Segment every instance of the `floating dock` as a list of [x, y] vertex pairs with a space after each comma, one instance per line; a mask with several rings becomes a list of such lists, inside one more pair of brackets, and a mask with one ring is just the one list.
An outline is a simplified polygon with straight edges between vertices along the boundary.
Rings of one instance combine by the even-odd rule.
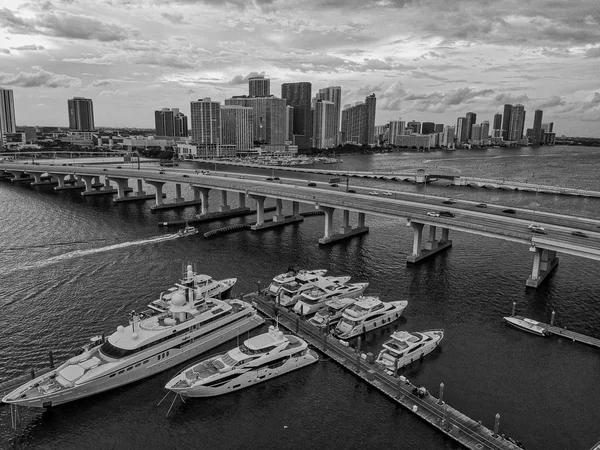
[[440, 385], [440, 399], [436, 398], [427, 391], [417, 394], [419, 389], [403, 376], [397, 377], [388, 374], [376, 364], [367, 361], [372, 359], [350, 347], [330, 335], [324, 333], [295, 314], [278, 305], [269, 297], [262, 295], [259, 286], [259, 291], [244, 296], [244, 300], [252, 302], [262, 314], [273, 319], [277, 318], [279, 325], [295, 333], [323, 353], [387, 396], [393, 401], [401, 405], [452, 439], [466, 448], [479, 450], [488, 449], [520, 449], [516, 440], [498, 434], [500, 415], [496, 415], [493, 431], [489, 429], [446, 404], [443, 400], [443, 385]]

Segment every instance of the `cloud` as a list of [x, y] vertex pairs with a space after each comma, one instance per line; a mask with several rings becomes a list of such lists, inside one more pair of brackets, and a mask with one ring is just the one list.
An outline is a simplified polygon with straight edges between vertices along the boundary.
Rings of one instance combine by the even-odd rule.
[[11, 51], [7, 48], [0, 48], [0, 53], [7, 54], [11, 54]]
[[34, 28], [28, 21], [26, 21], [19, 17], [15, 16], [13, 12], [5, 7], [0, 8], [0, 25], [3, 25], [9, 33], [22, 34], [31, 34]]
[[166, 13], [164, 12], [160, 14], [163, 18], [167, 20], [173, 24], [185, 24], [189, 23], [185, 18], [185, 16], [179, 13]]
[[517, 96], [512, 94], [502, 93], [495, 96], [491, 103], [494, 105], [513, 104], [523, 104], [529, 101], [529, 97], [525, 94]]
[[558, 96], [552, 96], [538, 105], [538, 108], [542, 109], [543, 108], [551, 108], [559, 106], [565, 106], [566, 102], [562, 97]]
[[387, 110], [400, 110], [402, 100], [407, 94], [401, 82], [397, 82], [390, 85], [377, 99], [377, 106], [382, 109]]
[[178, 69], [198, 69], [202, 67], [202, 63], [188, 60], [178, 55], [149, 52], [135, 58], [135, 64], [162, 67], [166, 67]]
[[92, 88], [93, 87], [100, 87], [110, 85], [112, 82], [112, 80], [97, 80], [91, 83]]
[[67, 75], [51, 73], [40, 68], [37, 73], [20, 72], [16, 75], [12, 75], [0, 72], [0, 83], [11, 86], [27, 87], [40, 87], [42, 86], [52, 88], [68, 88], [77, 87], [81, 84], [81, 80]]
[[585, 57], [588, 58], [593, 58], [600, 57], [600, 47], [591, 47], [593, 48], [589, 48], [585, 53]]
[[251, 72], [246, 75], [247, 76], [237, 75], [229, 81], [229, 84], [234, 85], [238, 85], [247, 84], [249, 79], [255, 77], [261, 76], [265, 76], [265, 72], [261, 72]]
[[99, 96], [108, 96], [115, 97], [128, 96], [129, 94], [130, 93], [120, 90], [116, 90], [112, 91], [108, 90], [107, 91], [103, 91], [99, 93]]
[[14, 50], [25, 51], [35, 51], [44, 50], [44, 47], [42, 46], [38, 46], [34, 44], [28, 44], [30, 45], [25, 45], [17, 47], [12, 47], [10, 48]]
[[420, 111], [442, 112], [451, 107], [469, 103], [469, 101], [479, 97], [487, 97], [495, 92], [491, 89], [476, 90], [469, 87], [465, 87], [446, 92], [420, 93], [409, 94], [404, 97], [405, 101], [413, 102], [413, 109]]

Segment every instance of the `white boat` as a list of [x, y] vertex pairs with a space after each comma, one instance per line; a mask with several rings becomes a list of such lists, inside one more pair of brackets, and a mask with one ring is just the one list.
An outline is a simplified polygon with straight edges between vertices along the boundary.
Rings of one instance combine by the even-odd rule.
[[410, 332], [401, 330], [394, 332], [390, 337], [391, 339], [385, 342], [376, 360], [388, 373], [394, 374], [395, 370], [404, 367], [430, 353], [439, 345], [444, 336], [444, 330], [432, 330], [421, 332]]
[[352, 283], [348, 284], [334, 283], [319, 284], [311, 289], [303, 291], [300, 297], [294, 306], [294, 311], [299, 314], [306, 316], [316, 313], [327, 301], [336, 298], [355, 298], [361, 296], [366, 288], [368, 287], [369, 283]]
[[225, 297], [230, 290], [237, 283], [237, 278], [231, 278], [220, 280], [214, 280], [211, 276], [204, 274], [198, 274], [194, 272], [192, 266], [188, 265], [182, 279], [173, 287], [169, 288], [167, 292], [161, 292], [160, 297], [148, 304], [148, 307], [157, 312], [161, 313], [167, 311], [171, 304], [171, 299], [174, 294], [182, 289], [192, 289], [196, 298], [204, 297], [219, 298]]
[[267, 293], [272, 296], [277, 296], [282, 285], [293, 282], [298, 275], [310, 277], [311, 276], [324, 276], [327, 271], [326, 269], [308, 270], [303, 269], [297, 270], [289, 268], [287, 272], [280, 274], [273, 278], [273, 279], [267, 290]]
[[282, 286], [278, 295], [277, 302], [282, 306], [290, 307], [294, 306], [304, 291], [313, 288], [319, 284], [329, 284], [333, 283], [340, 284], [345, 284], [350, 280], [350, 276], [335, 277], [331, 276], [311, 276], [301, 275], [295, 277], [294, 281], [287, 283]]
[[166, 312], [148, 316], [132, 312], [129, 325], [120, 327], [105, 340], [100, 340], [97, 345], [91, 345], [83, 353], [68, 360], [55, 369], [28, 382], [3, 397], [2, 402], [32, 407], [50, 407], [70, 402], [134, 382], [163, 371], [197, 356], [264, 323], [251, 304], [235, 299], [227, 301], [196, 296], [194, 289], [183, 287], [171, 297], [171, 305]]
[[344, 310], [356, 302], [355, 298], [337, 298], [325, 302], [325, 306], [318, 310], [316, 314], [311, 318], [309, 319], [309, 323], [319, 328], [324, 328], [328, 326], [333, 327], [338, 323], [342, 316]]
[[509, 316], [503, 319], [510, 325], [527, 332], [541, 336], [547, 336], [548, 333], [546, 329], [540, 322], [527, 318], [520, 318]]
[[186, 223], [186, 226], [182, 229], [177, 232], [177, 236], [182, 237], [196, 234], [200, 231], [198, 229], [192, 226], [191, 226]]
[[382, 302], [378, 296], [366, 296], [359, 299], [351, 306], [343, 312], [342, 318], [338, 323], [333, 333], [340, 339], [349, 339], [358, 335], [386, 325], [394, 321], [399, 318], [408, 304], [408, 301], [402, 301]]
[[298, 337], [291, 335], [286, 335], [271, 325], [268, 332], [246, 340], [244, 344], [231, 350], [226, 353], [208, 358], [189, 367], [184, 370], [168, 382], [165, 387], [173, 392], [190, 397], [206, 397], [220, 395], [247, 387], [300, 368], [318, 361], [318, 355], [308, 348], [308, 344]]

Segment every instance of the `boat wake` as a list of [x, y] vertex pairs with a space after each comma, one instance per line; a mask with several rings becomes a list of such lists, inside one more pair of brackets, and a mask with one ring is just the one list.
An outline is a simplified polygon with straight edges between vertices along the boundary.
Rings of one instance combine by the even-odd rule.
[[120, 249], [134, 246], [138, 246], [163, 242], [175, 239], [181, 236], [177, 234], [169, 234], [153, 238], [135, 241], [126, 242], [102, 247], [83, 250], [77, 250], [55, 256], [23, 266], [14, 268], [4, 272], [6, 274], [26, 270], [43, 268], [47, 266], [71, 259]]

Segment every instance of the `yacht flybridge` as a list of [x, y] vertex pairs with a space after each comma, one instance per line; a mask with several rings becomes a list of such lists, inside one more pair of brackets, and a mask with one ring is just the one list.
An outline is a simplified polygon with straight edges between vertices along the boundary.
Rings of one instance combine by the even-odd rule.
[[[118, 387], [158, 373], [199, 355], [264, 323], [264, 319], [259, 316], [253, 306], [241, 300], [221, 300], [199, 295], [193, 285], [181, 285], [171, 296], [166, 312], [150, 314], [132, 312], [129, 325], [120, 327], [105, 340], [100, 339], [96, 345], [88, 346], [83, 353], [68, 360], [55, 369], [22, 385], [4, 397], [2, 402], [34, 407], [47, 407], [59, 405]], [[188, 266], [188, 279], [193, 276], [192, 269]]]
[[231, 350], [226, 353], [208, 358], [189, 367], [184, 370], [168, 382], [165, 387], [173, 392], [190, 397], [206, 397], [220, 395], [247, 387], [318, 361], [318, 355], [308, 348], [308, 344], [300, 338], [292, 335], [286, 335], [271, 325], [268, 332], [246, 340], [244, 344]]
[[337, 283], [328, 283], [326, 284], [319, 284], [311, 289], [303, 291], [300, 297], [294, 307], [294, 311], [305, 316], [315, 313], [329, 300], [336, 298], [355, 298], [361, 296], [366, 288], [368, 287], [369, 283], [353, 283], [349, 284]]
[[267, 293], [272, 296], [277, 296], [280, 290], [281, 286], [287, 283], [293, 282], [298, 275], [310, 277], [315, 276], [324, 276], [327, 271], [326, 269], [308, 270], [303, 269], [297, 270], [289, 268], [287, 272], [280, 274], [273, 278], [273, 279], [267, 290]]
[[293, 307], [301, 296], [304, 291], [311, 289], [319, 285], [328, 285], [335, 284], [342, 285], [346, 283], [350, 280], [350, 276], [335, 277], [331, 276], [313, 276], [299, 275], [295, 277], [294, 281], [282, 285], [277, 300], [280, 306]]
[[351, 306], [344, 311], [341, 319], [338, 323], [334, 331], [335, 336], [342, 339], [350, 339], [364, 332], [370, 331], [388, 324], [399, 318], [408, 304], [408, 301], [402, 301], [382, 302], [378, 296], [365, 296], [360, 298]]
[[391, 334], [391, 339], [383, 344], [383, 349], [377, 357], [376, 362], [382, 366], [392, 375], [396, 370], [405, 366], [419, 359], [433, 351], [440, 343], [444, 336], [444, 330], [433, 330], [421, 332], [410, 332], [401, 330]]

